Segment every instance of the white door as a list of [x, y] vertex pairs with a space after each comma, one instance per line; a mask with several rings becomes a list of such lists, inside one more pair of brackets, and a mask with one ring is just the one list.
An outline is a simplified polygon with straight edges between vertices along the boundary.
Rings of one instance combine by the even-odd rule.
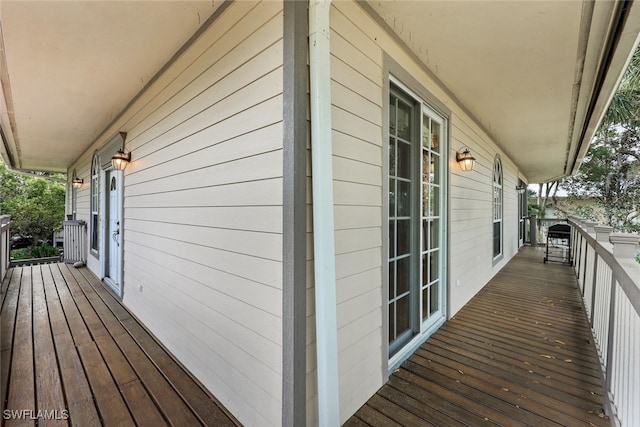
[[106, 212], [107, 210], [107, 226], [105, 242], [107, 247], [106, 250], [105, 282], [119, 295], [121, 295], [122, 242], [121, 224], [122, 220], [121, 215], [122, 207], [121, 203], [122, 197], [122, 172], [111, 170], [106, 173], [107, 179], [107, 195], [108, 193]]

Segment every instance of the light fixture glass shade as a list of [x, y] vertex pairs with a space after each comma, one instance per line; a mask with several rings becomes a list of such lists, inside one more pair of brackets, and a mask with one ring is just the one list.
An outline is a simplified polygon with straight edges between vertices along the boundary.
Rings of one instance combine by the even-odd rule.
[[462, 171], [471, 171], [473, 168], [475, 163], [475, 159], [470, 152], [469, 149], [466, 148], [461, 151], [463, 152], [457, 152], [456, 159]]
[[111, 160], [112, 165], [114, 169], [119, 170], [124, 170], [130, 161], [130, 153], [126, 153], [122, 150], [118, 150], [113, 156]]
[[75, 177], [74, 177], [72, 181], [72, 183], [73, 187], [77, 189], [81, 187], [83, 183], [83, 179]]

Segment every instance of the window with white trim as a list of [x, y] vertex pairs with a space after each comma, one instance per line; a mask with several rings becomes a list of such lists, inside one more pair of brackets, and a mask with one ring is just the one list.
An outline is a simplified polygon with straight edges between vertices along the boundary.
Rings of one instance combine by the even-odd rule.
[[501, 256], [503, 251], [503, 241], [502, 237], [503, 223], [503, 172], [500, 158], [497, 155], [494, 162], [493, 175], [493, 256], [494, 260]]
[[90, 247], [92, 252], [98, 253], [99, 249], [99, 190], [100, 164], [98, 155], [96, 153], [93, 158], [91, 172], [91, 192], [90, 207], [91, 211], [90, 216]]

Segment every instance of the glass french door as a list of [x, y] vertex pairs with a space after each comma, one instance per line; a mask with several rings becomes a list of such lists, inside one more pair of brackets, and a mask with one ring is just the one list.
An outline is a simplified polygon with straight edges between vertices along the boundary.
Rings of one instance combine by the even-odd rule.
[[446, 150], [442, 147], [446, 140], [445, 119], [420, 100], [392, 83], [389, 101], [389, 229], [389, 261], [388, 330], [389, 356], [391, 357], [413, 340], [417, 336], [427, 331], [444, 316], [443, 270], [444, 196], [444, 170]]

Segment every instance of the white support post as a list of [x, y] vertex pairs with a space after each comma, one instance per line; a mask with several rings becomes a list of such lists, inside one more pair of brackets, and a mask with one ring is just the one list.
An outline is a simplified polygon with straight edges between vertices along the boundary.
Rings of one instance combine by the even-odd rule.
[[612, 231], [613, 231], [613, 227], [601, 225], [594, 227], [596, 234], [596, 240], [599, 242], [609, 242], [609, 238]]
[[334, 228], [333, 169], [331, 110], [330, 38], [330, 0], [309, 0], [309, 40], [311, 123], [312, 173], [314, 244], [315, 298], [318, 400], [319, 425], [325, 427], [340, 426], [338, 367], [335, 257]]
[[612, 233], [610, 236], [610, 242], [614, 245], [613, 253], [616, 258], [632, 258], [635, 256], [636, 250], [640, 241], [640, 236], [634, 234], [626, 233]]

